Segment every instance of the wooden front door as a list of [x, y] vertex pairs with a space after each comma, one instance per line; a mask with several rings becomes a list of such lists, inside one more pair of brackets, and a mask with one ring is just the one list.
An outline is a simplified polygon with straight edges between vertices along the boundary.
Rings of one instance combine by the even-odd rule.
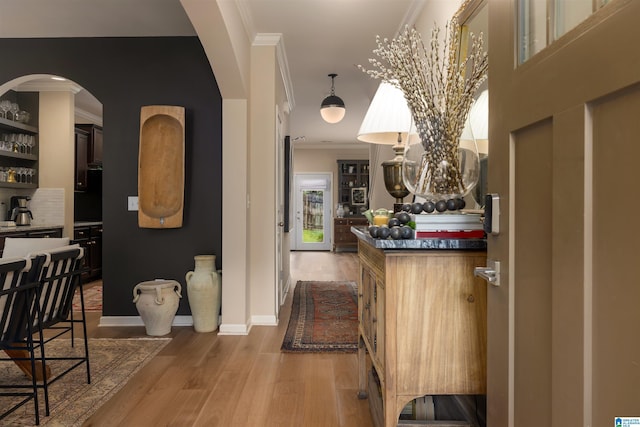
[[562, 37], [519, 66], [517, 58], [517, 1], [489, 0], [490, 77], [490, 128], [489, 191], [501, 195], [501, 234], [489, 237], [488, 258], [501, 261], [501, 285], [488, 290], [488, 424], [492, 427], [508, 426], [614, 426], [614, 416], [640, 416], [640, 365], [638, 357], [640, 353], [640, 280], [638, 276], [640, 229], [636, 224], [640, 203], [636, 188], [640, 178], [640, 28], [640, 0], [613, 0]]

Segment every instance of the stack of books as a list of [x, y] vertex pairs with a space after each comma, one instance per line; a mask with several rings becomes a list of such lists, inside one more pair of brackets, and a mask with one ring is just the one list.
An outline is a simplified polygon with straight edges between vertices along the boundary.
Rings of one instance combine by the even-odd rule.
[[440, 214], [419, 214], [415, 215], [415, 235], [416, 239], [453, 239], [476, 238], [484, 238], [485, 234], [483, 226], [483, 218], [481, 214], [465, 213], [442, 213]]

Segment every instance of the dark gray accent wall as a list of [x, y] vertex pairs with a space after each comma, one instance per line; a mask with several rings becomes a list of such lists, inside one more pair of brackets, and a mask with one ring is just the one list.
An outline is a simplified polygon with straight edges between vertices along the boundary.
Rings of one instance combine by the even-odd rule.
[[[177, 280], [184, 287], [178, 314], [189, 314], [184, 275], [193, 268], [193, 256], [199, 254], [215, 254], [217, 267], [221, 267], [222, 139], [222, 100], [212, 71], [199, 40], [195, 37], [172, 37], [167, 38], [77, 38], [55, 39], [0, 39], [0, 53], [3, 59], [0, 69], [0, 84], [28, 74], [56, 74], [75, 81], [99, 99], [103, 105], [104, 155], [102, 220], [104, 224], [103, 244], [104, 316], [138, 315], [132, 300], [132, 290], [138, 282], [160, 278]], [[137, 167], [139, 142], [140, 108], [145, 105], [178, 105], [186, 108], [185, 206], [183, 228], [165, 230], [137, 228], [137, 212], [127, 212], [127, 196], [137, 195]]]

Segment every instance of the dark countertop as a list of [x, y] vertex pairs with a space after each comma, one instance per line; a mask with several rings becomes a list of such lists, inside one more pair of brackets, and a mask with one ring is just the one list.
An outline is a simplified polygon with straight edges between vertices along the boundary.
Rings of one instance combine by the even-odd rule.
[[376, 248], [387, 250], [401, 250], [405, 249], [420, 250], [424, 249], [433, 250], [484, 250], [487, 248], [486, 239], [405, 239], [401, 240], [385, 239], [375, 239], [370, 236], [366, 228], [353, 226], [350, 231], [357, 236], [361, 240]]
[[101, 221], [78, 221], [74, 222], [74, 227], [87, 227], [100, 225], [100, 226], [104, 223]]

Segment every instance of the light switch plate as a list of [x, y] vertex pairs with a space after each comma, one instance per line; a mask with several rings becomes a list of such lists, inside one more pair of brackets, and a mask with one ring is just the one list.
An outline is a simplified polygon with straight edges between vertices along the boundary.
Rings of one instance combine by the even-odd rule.
[[128, 211], [138, 211], [138, 196], [128, 196]]

